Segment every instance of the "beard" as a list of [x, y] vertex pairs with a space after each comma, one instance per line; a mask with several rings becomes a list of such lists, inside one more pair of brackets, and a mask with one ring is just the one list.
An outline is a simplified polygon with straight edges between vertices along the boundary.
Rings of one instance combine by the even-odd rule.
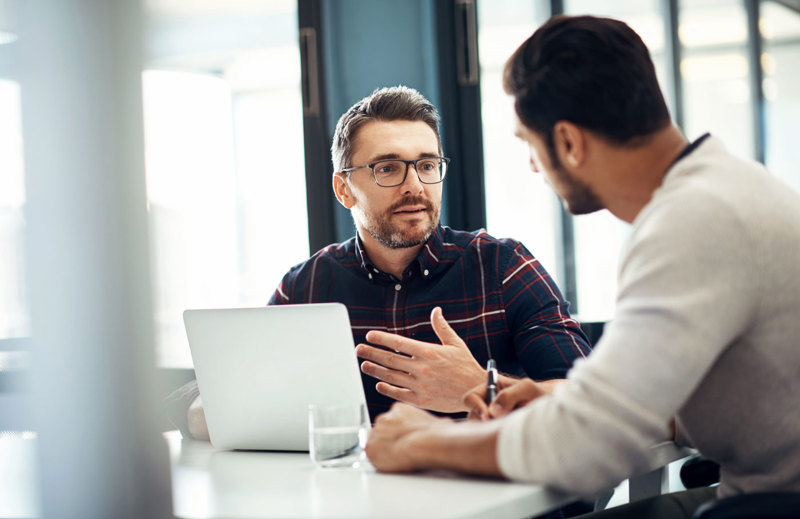
[[559, 195], [566, 210], [574, 215], [579, 215], [592, 213], [605, 208], [599, 198], [590, 186], [575, 178], [564, 168], [556, 155], [548, 150], [550, 161], [552, 165], [550, 169], [551, 173], [565, 189], [564, 193]]
[[[438, 224], [440, 213], [440, 206], [436, 206], [428, 199], [417, 196], [408, 196], [393, 204], [385, 211], [378, 214], [368, 213], [359, 207], [358, 203], [352, 208], [354, 220], [361, 225], [366, 232], [381, 244], [391, 249], [409, 248], [425, 243], [434, 232]], [[406, 223], [398, 225], [392, 222], [395, 210], [407, 205], [421, 205], [426, 208], [418, 214], [428, 216], [428, 221], [415, 222], [413, 226]]]

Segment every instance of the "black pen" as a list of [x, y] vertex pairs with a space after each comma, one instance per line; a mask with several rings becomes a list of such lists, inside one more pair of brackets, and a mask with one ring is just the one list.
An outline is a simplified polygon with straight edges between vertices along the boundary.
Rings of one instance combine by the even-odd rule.
[[497, 392], [498, 373], [496, 367], [494, 359], [489, 359], [487, 363], [487, 371], [488, 377], [486, 399], [486, 403], [489, 404], [495, 399]]

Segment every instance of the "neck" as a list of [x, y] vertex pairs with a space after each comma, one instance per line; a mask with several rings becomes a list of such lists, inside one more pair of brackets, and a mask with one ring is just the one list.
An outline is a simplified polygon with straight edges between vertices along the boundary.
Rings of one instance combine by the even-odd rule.
[[608, 146], [602, 160], [605, 166], [603, 175], [606, 179], [602, 184], [606, 189], [598, 189], [598, 194], [607, 209], [618, 218], [631, 224], [641, 210], [649, 203], [655, 190], [660, 187], [667, 172], [674, 161], [689, 143], [678, 128], [671, 124], [668, 127], [655, 133], [643, 144], [635, 148]]
[[422, 244], [406, 248], [391, 248], [379, 242], [364, 230], [359, 228], [358, 232], [365, 250], [372, 263], [377, 267], [383, 271], [393, 275], [398, 279], [402, 279], [403, 273], [408, 266], [417, 256], [423, 246]]

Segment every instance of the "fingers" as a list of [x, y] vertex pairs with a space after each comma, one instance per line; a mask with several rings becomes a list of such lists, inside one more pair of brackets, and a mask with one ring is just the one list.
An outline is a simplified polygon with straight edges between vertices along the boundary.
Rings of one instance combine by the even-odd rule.
[[468, 410], [468, 419], [474, 420], [487, 421], [490, 417], [489, 408], [485, 402], [483, 396], [475, 392], [470, 392], [465, 396], [463, 401], [465, 406]]
[[372, 330], [367, 333], [366, 338], [368, 342], [388, 348], [395, 351], [403, 353], [410, 356], [417, 356], [427, 348], [431, 346], [430, 344], [401, 336], [396, 334], [376, 330]]
[[390, 369], [384, 367], [369, 361], [365, 361], [361, 363], [361, 371], [366, 374], [385, 382], [397, 386], [408, 388], [412, 378], [407, 374], [401, 371]]
[[521, 379], [516, 383], [501, 391], [489, 406], [489, 412], [494, 417], [498, 417], [505, 416], [516, 408], [521, 407], [538, 398], [546, 393], [537, 383], [529, 379]]
[[356, 356], [371, 361], [375, 364], [398, 371], [410, 372], [412, 368], [412, 361], [409, 357], [390, 351], [388, 351], [365, 344], [359, 344], [356, 349]]
[[462, 340], [449, 324], [444, 317], [441, 308], [437, 306], [431, 311], [431, 323], [434, 331], [442, 344], [451, 345], [464, 345]]
[[380, 382], [376, 384], [376, 389], [379, 393], [394, 399], [400, 402], [403, 402], [414, 405], [418, 405], [418, 399], [416, 394], [412, 390], [391, 385], [384, 382]]

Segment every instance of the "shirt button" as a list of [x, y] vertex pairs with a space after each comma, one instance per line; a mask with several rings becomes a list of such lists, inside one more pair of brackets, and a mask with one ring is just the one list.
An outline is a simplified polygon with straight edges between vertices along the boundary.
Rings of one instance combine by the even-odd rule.
[[371, 280], [373, 277], [371, 273], [368, 273], [368, 278]]
[[396, 291], [400, 291], [402, 289], [402, 285], [400, 284], [396, 284], [394, 288], [395, 288]]
[[376, 273], [379, 273], [379, 270], [376, 268], [375, 268], [372, 270]]
[[429, 271], [430, 270], [426, 269], [423, 272], [424, 277], [429, 275]]

